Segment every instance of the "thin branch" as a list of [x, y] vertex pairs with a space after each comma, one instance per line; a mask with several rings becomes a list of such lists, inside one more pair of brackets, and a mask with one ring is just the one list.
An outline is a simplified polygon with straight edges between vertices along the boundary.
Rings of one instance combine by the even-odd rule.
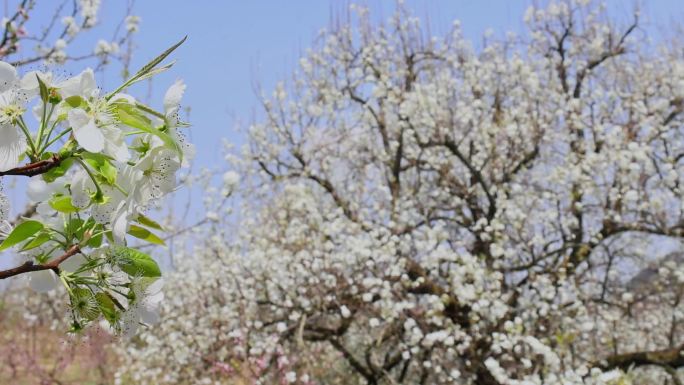
[[678, 347], [660, 350], [635, 352], [613, 355], [594, 365], [604, 370], [608, 370], [617, 368], [626, 370], [633, 366], [643, 366], [647, 365], [666, 366], [672, 368], [679, 368], [684, 367], [684, 343]]
[[18, 176], [26, 176], [31, 177], [45, 173], [54, 168], [59, 166], [63, 159], [59, 155], [55, 154], [49, 159], [39, 161], [5, 171], [0, 172], [0, 176], [7, 176], [11, 175]]
[[59, 274], [59, 265], [74, 255], [79, 254], [81, 250], [79, 245], [73, 245], [62, 255], [51, 261], [44, 264], [35, 264], [31, 261], [28, 261], [17, 267], [8, 270], [0, 271], [0, 279], [4, 279], [25, 273], [38, 271], [51, 270], [58, 274]]

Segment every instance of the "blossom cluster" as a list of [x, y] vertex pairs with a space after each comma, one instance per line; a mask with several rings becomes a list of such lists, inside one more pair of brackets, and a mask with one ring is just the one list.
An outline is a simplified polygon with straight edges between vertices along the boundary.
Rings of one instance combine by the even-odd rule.
[[40, 62], [50, 65], [61, 65], [71, 60], [79, 60], [95, 57], [99, 60], [98, 68], [105, 66], [113, 59], [121, 60], [127, 66], [131, 56], [126, 48], [131, 42], [132, 35], [139, 30], [140, 17], [131, 14], [132, 7], [127, 7], [127, 11], [121, 22], [126, 28], [117, 28], [110, 40], [99, 39], [91, 52], [76, 52], [75, 43], [81, 36], [94, 29], [101, 22], [98, 18], [101, 11], [101, 0], [79, 0], [66, 4], [45, 4], [40, 13], [51, 14], [52, 22], [47, 25], [40, 25], [34, 22], [38, 19], [33, 17], [37, 7], [34, 3], [25, 1], [15, 2], [14, 9], [8, 6], [0, 22], [4, 30], [4, 37], [0, 43], [0, 56], [3, 60], [19, 65], [24, 65]]
[[179, 130], [188, 125], [179, 120], [179, 106], [186, 86], [178, 80], [165, 93], [162, 111], [158, 111], [123, 92], [131, 85], [167, 69], [170, 65], [158, 66], [181, 42], [156, 58], [114, 91], [104, 94], [97, 86], [94, 71], [88, 68], [74, 77], [64, 78], [51, 72], [31, 71], [20, 76], [14, 66], [0, 61], [0, 176], [16, 175], [33, 177], [28, 183], [27, 196], [32, 209], [13, 226], [8, 220], [9, 202], [0, 194], [0, 219], [3, 223], [0, 250], [13, 249], [25, 262], [15, 269], [0, 272], [3, 278], [21, 274], [29, 275], [31, 287], [38, 291], [48, 291], [62, 285], [68, 295], [73, 329], [77, 331], [91, 321], [104, 317], [116, 331], [133, 334], [139, 324], [157, 322], [156, 310], [162, 297], [160, 269], [154, 259], [129, 244], [132, 238], [162, 246], [165, 242], [154, 232], [163, 230], [159, 224], [145, 215], [147, 209], [178, 187], [176, 177], [181, 167], [193, 157], [194, 149]]
[[302, 60], [291, 84], [279, 84], [271, 96], [263, 96], [263, 117], [248, 129], [248, 146], [229, 157], [240, 176], [239, 193], [244, 195], [237, 223], [214, 214], [209, 238], [204, 231], [193, 252], [179, 259], [174, 300], [162, 305], [167, 321], [126, 347], [121, 384], [225, 383], [232, 376], [254, 383], [313, 384], [568, 384], [669, 383], [676, 382], [684, 341], [681, 266], [684, 164], [683, 66], [680, 43], [654, 50], [635, 39], [639, 18], [623, 26], [613, 21], [601, 6], [572, 0], [531, 7], [526, 16], [529, 28], [525, 36], [486, 37], [480, 49], [464, 38], [459, 22], [444, 36], [426, 38], [420, 21], [401, 8], [386, 24], [376, 25], [361, 6], [358, 20], [325, 33]]

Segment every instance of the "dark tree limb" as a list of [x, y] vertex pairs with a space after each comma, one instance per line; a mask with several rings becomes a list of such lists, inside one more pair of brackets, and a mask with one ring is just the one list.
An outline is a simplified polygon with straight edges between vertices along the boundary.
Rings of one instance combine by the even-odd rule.
[[618, 354], [608, 357], [598, 363], [594, 366], [604, 370], [619, 369], [626, 370], [633, 366], [639, 366], [652, 365], [672, 368], [675, 369], [684, 367], [684, 344], [673, 348], [650, 351], [643, 351]]

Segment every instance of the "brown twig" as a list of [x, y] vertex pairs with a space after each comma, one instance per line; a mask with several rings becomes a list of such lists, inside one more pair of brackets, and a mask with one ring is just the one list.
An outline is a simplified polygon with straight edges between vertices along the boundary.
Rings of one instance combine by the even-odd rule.
[[59, 274], [59, 265], [71, 257], [81, 252], [80, 245], [73, 245], [62, 255], [51, 261], [43, 264], [35, 264], [31, 261], [28, 261], [21, 265], [11, 269], [0, 271], [0, 279], [4, 279], [29, 272], [48, 270], [52, 270], [57, 274]]
[[6, 171], [0, 172], [0, 176], [9, 176], [7, 175], [24, 176], [33, 177], [33, 176], [45, 173], [54, 168], [59, 166], [63, 159], [59, 156], [55, 154], [49, 159], [39, 161], [15, 168]]

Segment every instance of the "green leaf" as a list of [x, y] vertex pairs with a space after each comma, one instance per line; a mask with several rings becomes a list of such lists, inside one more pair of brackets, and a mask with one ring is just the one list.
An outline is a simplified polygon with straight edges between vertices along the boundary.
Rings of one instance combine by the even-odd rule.
[[181, 148], [175, 140], [165, 133], [152, 126], [151, 120], [145, 116], [133, 105], [126, 103], [115, 103], [117, 114], [120, 122], [129, 126], [159, 137], [164, 143], [166, 147], [171, 149], [177, 152], [181, 161], [182, 161], [183, 155]]
[[44, 82], [40, 79], [40, 78], [37, 73], [36, 76], [39, 86], [40, 98], [45, 104], [48, 100], [49, 94], [48, 89]]
[[84, 226], [85, 222], [83, 219], [72, 217], [65, 224], [65, 230], [64, 228], [66, 234], [73, 235], [80, 239], [83, 235], [86, 226]]
[[169, 69], [174, 65], [176, 61], [175, 60], [161, 67], [151, 70], [145, 74], [137, 78], [136, 81], [137, 82], [150, 78], [159, 74]]
[[144, 228], [135, 225], [131, 225], [127, 233], [134, 237], [148, 242], [154, 244], [165, 246], [165, 242], [155, 234]]
[[128, 80], [114, 91], [107, 95], [104, 99], [108, 100], [115, 95], [124, 89], [133, 84], [139, 81], [148, 77], [147, 75], [151, 73], [160, 62], [162, 61], [176, 49], [186, 41], [187, 37], [186, 35], [182, 40], [172, 46], [144, 66], [134, 75]]
[[101, 154], [97, 153], [83, 152], [81, 156], [87, 163], [91, 165], [98, 175], [102, 176], [105, 182], [110, 185], [115, 185], [118, 173], [117, 168], [112, 165], [109, 158]]
[[162, 61], [181, 45], [187, 40], [187, 35], [185, 37], [162, 53], [140, 69], [132, 78], [138, 78], [148, 73], [152, 70]]
[[36, 235], [37, 236], [25, 245], [23, 246], [22, 251], [25, 251], [33, 249], [42, 245], [48, 241], [52, 239], [50, 233], [46, 232], [41, 232]]
[[106, 294], [102, 292], [96, 293], [96, 299], [98, 303], [98, 306], [101, 312], [104, 317], [110, 324], [114, 324], [118, 321], [119, 317], [114, 301]]
[[118, 172], [117, 168], [112, 165], [110, 161], [106, 161], [98, 171], [109, 184], [112, 185], [116, 183], [117, 176]]
[[69, 97], [65, 99], [66, 104], [73, 108], [78, 108], [85, 104], [85, 100], [80, 96], [76, 95]]
[[158, 265], [155, 260], [148, 255], [138, 250], [120, 246], [112, 249], [116, 258], [115, 260], [119, 267], [126, 273], [131, 276], [154, 277], [161, 277], [161, 272]]
[[71, 196], [61, 195], [53, 198], [48, 202], [50, 206], [55, 210], [62, 213], [70, 213], [77, 212], [80, 210], [72, 204]]
[[73, 164], [75, 160], [72, 158], [67, 158], [62, 160], [59, 166], [55, 167], [51, 169], [46, 173], [42, 174], [42, 178], [43, 178], [45, 182], [49, 183], [53, 182], [60, 177], [66, 174], [66, 173]]
[[92, 230], [98, 234], [94, 236], [87, 242], [88, 247], [97, 248], [101, 246], [104, 238], [102, 233], [103, 227], [103, 226], [99, 224]]
[[37, 221], [27, 220], [18, 225], [8, 236], [0, 245], [0, 251], [3, 251], [27, 239], [35, 234], [44, 228], [43, 224]]
[[161, 225], [155, 221], [148, 217], [142, 214], [139, 214], [135, 221], [141, 224], [150, 228], [162, 231], [165, 231]]
[[123, 123], [129, 126], [146, 132], [151, 133], [150, 130], [153, 129], [152, 122], [150, 119], [143, 114], [134, 106], [128, 103], [122, 102], [118, 102], [113, 104], [117, 109], [119, 120]]

